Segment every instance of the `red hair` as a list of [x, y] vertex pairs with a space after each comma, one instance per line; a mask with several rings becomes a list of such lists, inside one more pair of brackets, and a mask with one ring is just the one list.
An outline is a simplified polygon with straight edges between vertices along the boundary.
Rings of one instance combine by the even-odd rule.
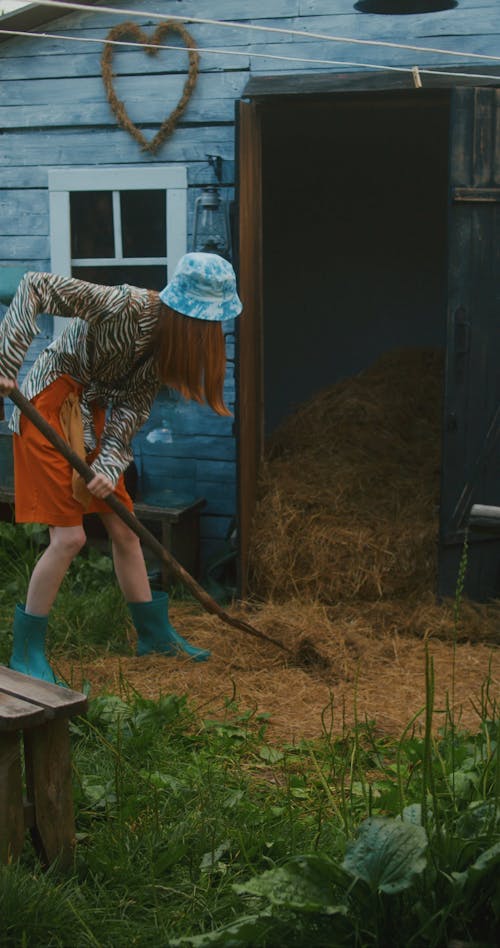
[[203, 320], [182, 315], [161, 302], [157, 333], [155, 341], [160, 378], [163, 384], [176, 389], [186, 398], [201, 403], [205, 402], [219, 415], [231, 416], [230, 412], [224, 403], [223, 392], [226, 364], [225, 340], [220, 322]]

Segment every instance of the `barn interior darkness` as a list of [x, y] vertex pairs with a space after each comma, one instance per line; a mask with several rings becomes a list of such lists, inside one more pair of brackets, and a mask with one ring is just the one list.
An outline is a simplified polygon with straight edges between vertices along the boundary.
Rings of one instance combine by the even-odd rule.
[[267, 103], [262, 111], [263, 157], [264, 337], [265, 434], [269, 434], [296, 406], [319, 390], [364, 369], [390, 348], [406, 346], [444, 347], [446, 328], [446, 247], [448, 184], [448, 145], [449, 103], [445, 93], [418, 89], [402, 92], [336, 95], [316, 100], [304, 95]]

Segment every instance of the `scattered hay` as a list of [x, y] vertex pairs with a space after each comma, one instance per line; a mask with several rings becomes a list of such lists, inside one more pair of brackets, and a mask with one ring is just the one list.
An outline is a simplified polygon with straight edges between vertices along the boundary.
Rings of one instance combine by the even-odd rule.
[[437, 560], [437, 506], [439, 502], [440, 443], [443, 377], [443, 356], [437, 351], [426, 348], [390, 351], [369, 369], [322, 392], [299, 408], [271, 438], [262, 474], [250, 549], [250, 582], [252, 591], [262, 599], [284, 600], [301, 595], [328, 603], [417, 595], [435, 587]]
[[[90, 680], [93, 695], [103, 691], [118, 693], [128, 687], [151, 699], [167, 693], [186, 694], [203, 717], [226, 717], [228, 700], [234, 696], [241, 709], [270, 714], [268, 737], [275, 741], [315, 737], [331, 726], [335, 734], [354, 723], [355, 707], [359, 720], [374, 720], [379, 731], [398, 736], [425, 702], [425, 642], [416, 636], [410, 622], [400, 630], [397, 603], [360, 604], [359, 609], [350, 604], [333, 608], [317, 603], [291, 601], [286, 604], [269, 603], [253, 608], [252, 623], [266, 631], [272, 631], [293, 649], [299, 649], [305, 637], [329, 660], [329, 669], [301, 667], [287, 662], [282, 652], [268, 644], [228, 628], [216, 618], [185, 604], [176, 604], [169, 612], [177, 630], [196, 644], [213, 649], [210, 662], [198, 664], [182, 658], [116, 656], [104, 655], [89, 661], [70, 662], [66, 659], [56, 663], [58, 671], [78, 689], [84, 680]], [[480, 725], [477, 709], [485, 681], [489, 678], [492, 698], [500, 694], [500, 650], [492, 644], [460, 641], [455, 648], [451, 642], [431, 637], [427, 645], [434, 660], [436, 688], [436, 727], [442, 726], [446, 692], [451, 694], [453, 665], [455, 669], [455, 709], [460, 725], [476, 730]], [[432, 610], [424, 622], [429, 629]], [[133, 629], [129, 629], [131, 650], [133, 645]]]

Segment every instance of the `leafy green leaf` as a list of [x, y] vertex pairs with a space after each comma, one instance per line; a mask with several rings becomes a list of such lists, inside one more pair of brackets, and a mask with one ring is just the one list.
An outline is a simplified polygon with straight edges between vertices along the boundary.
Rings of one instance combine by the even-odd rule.
[[104, 782], [99, 776], [93, 775], [84, 775], [82, 778], [82, 788], [85, 796], [89, 804], [96, 809], [105, 809], [116, 803], [116, 795], [114, 786], [111, 781]]
[[427, 835], [423, 827], [412, 823], [390, 818], [369, 818], [362, 823], [356, 840], [348, 845], [346, 855], [342, 864], [344, 869], [353, 876], [364, 880], [370, 887], [372, 891], [395, 893], [402, 891], [410, 886], [416, 876], [422, 872], [426, 864], [425, 852], [427, 845]]
[[210, 871], [217, 868], [222, 856], [230, 852], [231, 844], [231, 840], [225, 840], [215, 849], [204, 854], [201, 859], [200, 866], [200, 871]]
[[244, 948], [244, 946], [257, 946], [265, 943], [265, 939], [269, 934], [274, 925], [273, 921], [270, 916], [262, 915], [249, 915], [241, 917], [237, 920], [214, 931], [194, 936], [184, 936], [179, 939], [168, 940], [171, 948], [180, 948], [180, 946], [192, 946], [192, 948], [205, 948], [205, 946], [221, 946], [221, 948]]
[[334, 900], [334, 887], [340, 880], [345, 883], [345, 878], [336, 864], [325, 856], [311, 855], [297, 857], [281, 867], [267, 871], [243, 884], [237, 884], [232, 887], [240, 894], [251, 895], [267, 898], [271, 904], [295, 911], [332, 915], [337, 914], [346, 914], [348, 908], [343, 904], [337, 904]]
[[457, 821], [457, 831], [462, 835], [467, 837], [474, 838], [488, 832], [490, 833], [495, 830], [500, 822], [500, 806], [493, 800], [481, 800], [471, 802], [467, 808], [461, 815]]
[[422, 825], [422, 807], [420, 803], [414, 803], [407, 806], [403, 809], [403, 820], [404, 822], [419, 826]]
[[131, 717], [133, 712], [131, 706], [117, 696], [113, 695], [103, 695], [97, 697], [91, 701], [89, 708], [88, 715], [89, 720], [94, 724], [108, 726], [119, 724], [125, 721]]
[[259, 757], [263, 760], [271, 764], [276, 763], [283, 760], [284, 756], [283, 752], [276, 748], [268, 745], [262, 745], [259, 749]]
[[493, 867], [500, 863], [500, 842], [497, 843], [482, 853], [470, 868], [470, 872], [477, 873], [482, 875], [487, 872]]

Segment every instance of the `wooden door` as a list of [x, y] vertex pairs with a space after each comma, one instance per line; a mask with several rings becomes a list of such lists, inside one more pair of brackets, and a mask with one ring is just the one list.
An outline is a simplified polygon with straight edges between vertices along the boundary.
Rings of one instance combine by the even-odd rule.
[[238, 321], [237, 349], [238, 397], [237, 419], [238, 435], [238, 503], [239, 569], [239, 594], [245, 596], [247, 585], [248, 551], [252, 520], [255, 507], [258, 470], [263, 451], [263, 400], [262, 318], [263, 306], [262, 252], [262, 155], [260, 118], [257, 105], [253, 102], [240, 101], [238, 105], [237, 119], [238, 129], [238, 195], [239, 217], [238, 252], [239, 289], [244, 309]]
[[[448, 313], [440, 536], [439, 591], [441, 595], [454, 596], [466, 521], [472, 504], [500, 505], [500, 440], [498, 436], [500, 391], [500, 89], [460, 87], [452, 92], [451, 131]], [[471, 531], [465, 589], [472, 598], [482, 600], [500, 596], [500, 533]]]

